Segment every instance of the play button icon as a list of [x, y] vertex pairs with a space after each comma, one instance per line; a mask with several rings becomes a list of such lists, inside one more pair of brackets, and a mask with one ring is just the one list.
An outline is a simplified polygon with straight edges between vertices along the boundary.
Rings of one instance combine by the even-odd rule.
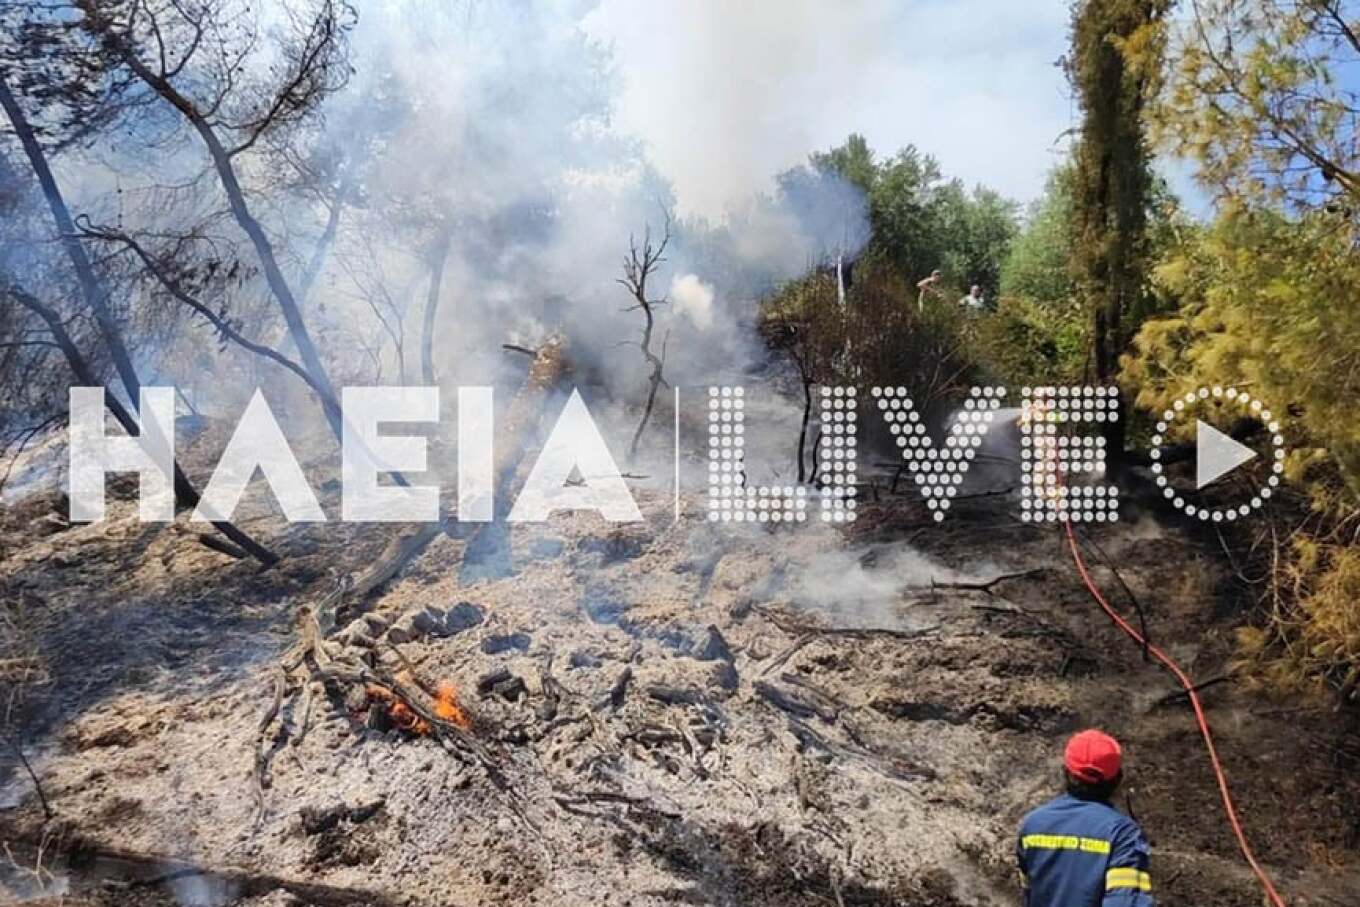
[[1202, 420], [1196, 420], [1196, 490], [1201, 490], [1226, 474], [1257, 457], [1256, 451], [1240, 443]]
[[[1156, 484], [1166, 501], [1181, 512], [1202, 522], [1233, 522], [1265, 507], [1281, 485], [1287, 455], [1281, 426], [1266, 404], [1243, 390], [1229, 386], [1200, 387], [1173, 400], [1163, 412], [1151, 437], [1150, 470]], [[1194, 488], [1190, 489], [1187, 471], [1177, 466], [1182, 457], [1170, 458], [1163, 446], [1174, 422], [1184, 419], [1187, 429], [1190, 418], [1195, 420], [1195, 446]], [[1268, 433], [1270, 453], [1258, 452], [1192, 414], [1197, 408], [1219, 424], [1248, 424], [1259, 434], [1263, 428]], [[1232, 501], [1226, 499], [1225, 488], [1206, 489], [1224, 476], [1253, 461], [1258, 465], [1250, 471], [1256, 485], [1255, 490]], [[1247, 492], [1240, 484], [1231, 491], [1237, 496]]]

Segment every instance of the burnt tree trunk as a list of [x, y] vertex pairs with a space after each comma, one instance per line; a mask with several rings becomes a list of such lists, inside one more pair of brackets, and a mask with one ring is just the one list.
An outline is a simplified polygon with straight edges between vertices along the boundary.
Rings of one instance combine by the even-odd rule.
[[425, 308], [423, 314], [420, 341], [421, 373], [423, 382], [428, 386], [437, 386], [437, 377], [434, 366], [433, 347], [438, 308], [440, 303], [444, 271], [450, 249], [452, 237], [450, 229], [446, 228], [439, 235], [431, 252], [430, 264], [431, 272]]
[[652, 347], [656, 325], [655, 316], [656, 307], [667, 305], [667, 298], [650, 299], [647, 294], [647, 282], [665, 260], [664, 254], [671, 238], [669, 217], [666, 222], [664, 235], [657, 247], [652, 244], [649, 230], [644, 231], [644, 240], [641, 251], [631, 236], [629, 252], [623, 264], [624, 276], [616, 281], [628, 290], [635, 303], [624, 311], [641, 310], [644, 316], [644, 327], [639, 345], [649, 369], [647, 396], [643, 415], [630, 442], [629, 459], [635, 458], [643, 434], [653, 414], [658, 390], [665, 382], [664, 373], [665, 339], [662, 343], [661, 356], [656, 355]]
[[648, 380], [648, 393], [643, 415], [636, 429], [630, 444], [629, 456], [630, 460], [635, 457], [643, 434], [653, 413], [657, 394], [660, 387], [664, 382], [664, 359], [656, 355], [650, 347], [654, 330], [654, 315], [650, 305], [642, 305], [647, 319], [641, 343], [643, 353], [651, 369]]
[[797, 451], [798, 482], [801, 484], [806, 482], [807, 476], [805, 466], [805, 452], [807, 436], [813, 404], [812, 381], [805, 379], [802, 382], [804, 394], [804, 406], [800, 426]]
[[46, 155], [1, 71], [0, 73], [0, 102], [18, 137], [53, 217], [61, 245], [71, 263], [79, 284], [84, 302], [94, 316], [106, 343], [113, 363], [134, 410], [138, 407], [141, 384], [119, 327], [109, 306], [108, 301], [77, 233], [71, 214], [47, 161]]

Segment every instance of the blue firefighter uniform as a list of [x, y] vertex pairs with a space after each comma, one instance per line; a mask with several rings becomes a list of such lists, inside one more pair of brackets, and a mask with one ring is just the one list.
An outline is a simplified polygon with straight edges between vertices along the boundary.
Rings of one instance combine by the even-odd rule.
[[1024, 907], [1154, 907], [1149, 872], [1149, 848], [1139, 824], [1106, 803], [1084, 800], [1065, 794], [1033, 810], [1022, 821], [1016, 850], [1025, 887]]

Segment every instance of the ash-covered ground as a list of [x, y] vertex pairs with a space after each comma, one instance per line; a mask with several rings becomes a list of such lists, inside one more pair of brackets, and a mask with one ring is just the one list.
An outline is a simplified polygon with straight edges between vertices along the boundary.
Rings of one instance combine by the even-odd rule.
[[[362, 688], [303, 687], [266, 727], [264, 789], [257, 792], [255, 757], [280, 658], [295, 643], [299, 610], [377, 558], [400, 528], [336, 524], [288, 527], [257, 501], [240, 522], [286, 557], [270, 572], [207, 549], [184, 527], [138, 524], [128, 486], [116, 483], [107, 523], [68, 526], [59, 494], [35, 493], [5, 507], [0, 535], [9, 717], [57, 818], [47, 824], [27, 773], [6, 754], [0, 825], [10, 856], [0, 884], [9, 898], [55, 904], [1001, 905], [1018, 901], [1012, 831], [1022, 813], [1056, 791], [1060, 745], [1069, 731], [1097, 724], [1124, 738], [1129, 761], [1128, 807], [1150, 832], [1159, 903], [1251, 907], [1261, 898], [1228, 830], [1198, 732], [1172, 681], [1109, 625], [1078, 583], [1058, 533], [1019, 522], [1005, 494], [964, 501], [939, 525], [911, 494], [866, 500], [853, 526], [710, 524], [695, 497], [675, 522], [669, 493], [639, 489], [645, 524], [618, 526], [570, 514], [508, 530], [501, 555], [467, 557], [467, 540], [444, 534], [382, 591], [344, 611], [332, 637], [361, 632], [376, 639], [375, 658], [429, 686], [449, 683], [494, 768], [432, 737], [384, 725], [391, 716]], [[1231, 681], [1205, 690], [1221, 753], [1252, 839], [1292, 904], [1354, 905], [1359, 887], [1356, 744], [1321, 705], [1265, 701]], [[1142, 518], [1091, 532], [1142, 607], [1152, 634], [1200, 679], [1224, 674], [1232, 651], [1231, 579], [1213, 547]], [[1099, 582], [1118, 588], [1111, 570], [1096, 569]]]

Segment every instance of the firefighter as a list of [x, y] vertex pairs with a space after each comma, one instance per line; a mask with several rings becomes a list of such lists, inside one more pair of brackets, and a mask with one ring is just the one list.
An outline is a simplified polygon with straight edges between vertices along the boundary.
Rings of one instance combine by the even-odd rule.
[[1139, 824], [1109, 804], [1122, 779], [1122, 752], [1117, 740], [1097, 730], [1085, 730], [1072, 737], [1066, 745], [1064, 761], [1066, 793], [1028, 813], [1020, 827], [1017, 852], [1024, 889], [1024, 907], [1154, 907], [1149, 872], [1149, 847]]

